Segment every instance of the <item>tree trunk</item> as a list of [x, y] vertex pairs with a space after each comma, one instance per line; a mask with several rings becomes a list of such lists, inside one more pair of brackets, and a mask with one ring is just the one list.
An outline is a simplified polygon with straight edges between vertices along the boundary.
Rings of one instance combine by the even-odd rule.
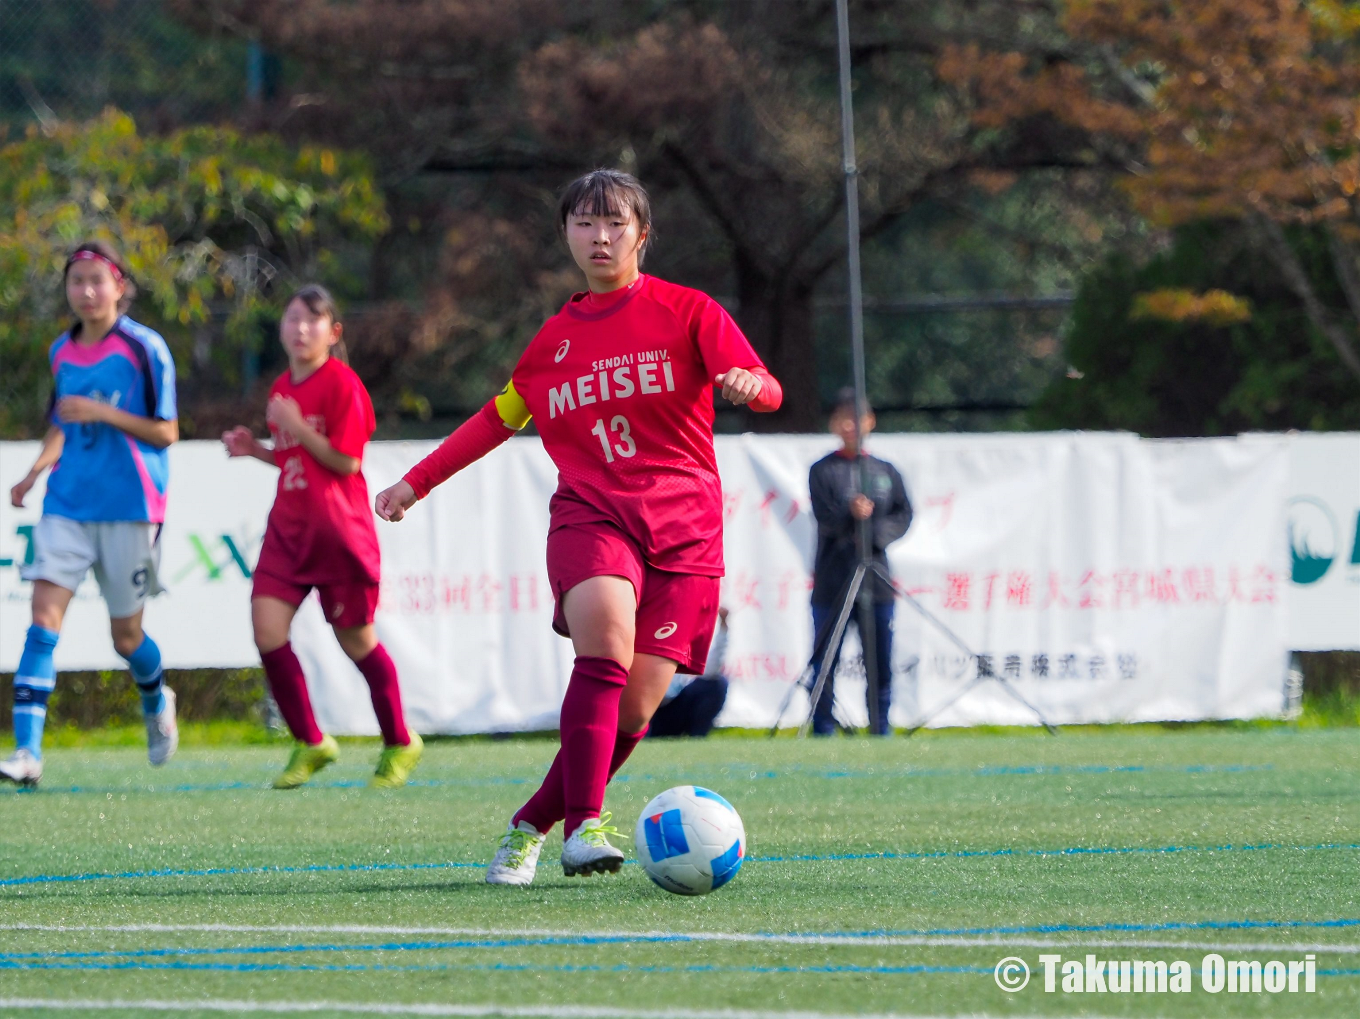
[[[1257, 229], [1264, 240], [1267, 254], [1274, 260], [1286, 283], [1300, 300], [1310, 321], [1332, 344], [1344, 366], [1360, 379], [1360, 358], [1349, 331], [1339, 323], [1320, 299], [1302, 263], [1290, 244], [1283, 228], [1273, 220], [1263, 215], [1256, 215], [1254, 221]], [[1340, 259], [1348, 256], [1334, 244], [1332, 248], [1335, 268], [1344, 291], [1354, 279], [1354, 265], [1348, 268]]]
[[812, 288], [787, 277], [773, 277], [737, 253], [735, 264], [739, 306], [735, 318], [784, 391], [781, 409], [773, 414], [751, 414], [751, 430], [762, 432], [811, 432], [823, 429], [814, 335]]

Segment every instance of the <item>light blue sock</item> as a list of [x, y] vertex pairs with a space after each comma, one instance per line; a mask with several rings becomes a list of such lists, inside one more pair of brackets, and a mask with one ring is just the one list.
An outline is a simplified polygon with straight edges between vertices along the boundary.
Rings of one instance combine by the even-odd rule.
[[161, 665], [161, 653], [155, 642], [145, 634], [143, 641], [133, 653], [126, 657], [132, 676], [139, 690], [144, 714], [153, 715], [163, 710], [165, 705], [162, 684], [163, 671]]
[[27, 749], [36, 757], [41, 758], [41, 745], [48, 700], [55, 684], [53, 653], [58, 640], [58, 633], [33, 623], [28, 630], [25, 643], [13, 684], [13, 722], [17, 748]]

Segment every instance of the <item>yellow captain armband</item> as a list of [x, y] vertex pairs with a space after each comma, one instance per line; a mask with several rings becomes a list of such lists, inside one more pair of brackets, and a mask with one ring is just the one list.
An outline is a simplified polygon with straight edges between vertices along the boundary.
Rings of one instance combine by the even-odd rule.
[[512, 379], [494, 400], [495, 407], [502, 422], [509, 428], [516, 431], [520, 430], [527, 425], [532, 415], [524, 400], [516, 390]]

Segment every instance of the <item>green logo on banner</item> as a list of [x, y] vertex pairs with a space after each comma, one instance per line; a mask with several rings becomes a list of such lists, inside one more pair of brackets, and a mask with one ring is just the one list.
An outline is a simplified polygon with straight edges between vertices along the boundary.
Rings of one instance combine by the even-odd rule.
[[34, 547], [33, 536], [35, 524], [16, 525], [15, 534], [25, 541], [25, 550], [22, 558], [17, 564], [13, 556], [0, 556], [0, 567], [25, 565], [31, 565], [34, 560], [35, 551]]
[[229, 569], [234, 564], [244, 579], [251, 579], [252, 571], [233, 538], [227, 534], [220, 535], [217, 543], [227, 552], [224, 557], [220, 553], [215, 557], [199, 534], [191, 532], [187, 537], [195, 556], [172, 580], [177, 584], [199, 569], [206, 570], [209, 582], [221, 579], [224, 571]]
[[1337, 557], [1337, 529], [1335, 519], [1329, 508], [1318, 499], [1300, 496], [1290, 500], [1287, 512], [1287, 530], [1291, 556], [1291, 579], [1296, 585], [1307, 585], [1319, 582], [1326, 574]]

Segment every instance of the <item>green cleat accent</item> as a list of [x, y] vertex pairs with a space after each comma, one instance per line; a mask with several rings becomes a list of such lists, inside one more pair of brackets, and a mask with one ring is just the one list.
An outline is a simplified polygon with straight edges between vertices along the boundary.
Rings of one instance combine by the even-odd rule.
[[405, 785], [423, 753], [423, 741], [415, 732], [409, 732], [410, 743], [406, 745], [385, 746], [380, 756], [374, 776], [368, 783], [371, 788], [399, 788]]
[[339, 746], [332, 736], [326, 734], [320, 744], [314, 745], [299, 743], [295, 746], [286, 768], [273, 782], [273, 789], [293, 789], [306, 783], [319, 771], [338, 760], [340, 755]]

